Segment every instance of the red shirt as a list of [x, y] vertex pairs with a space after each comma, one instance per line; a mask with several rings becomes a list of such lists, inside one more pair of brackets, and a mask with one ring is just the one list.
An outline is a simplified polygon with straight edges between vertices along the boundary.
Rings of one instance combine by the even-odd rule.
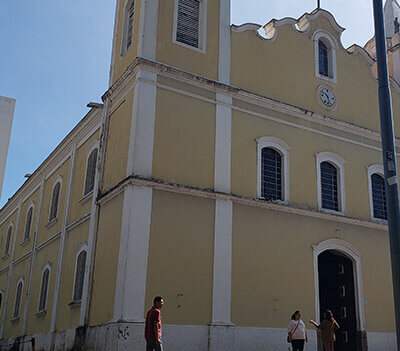
[[[146, 318], [145, 331], [145, 339], [156, 339], [157, 337], [161, 338], [161, 313], [160, 309], [159, 309], [154, 306], [147, 312]], [[158, 324], [159, 326], [158, 332], [158, 336], [155, 335], [155, 325]]]

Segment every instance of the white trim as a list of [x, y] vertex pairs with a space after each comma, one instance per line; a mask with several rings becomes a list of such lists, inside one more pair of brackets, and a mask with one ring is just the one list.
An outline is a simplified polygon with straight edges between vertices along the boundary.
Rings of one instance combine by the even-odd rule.
[[[315, 155], [316, 159], [317, 181], [318, 208], [318, 210], [334, 214], [345, 215], [346, 211], [345, 181], [345, 170], [344, 168], [345, 160], [340, 156], [331, 152], [321, 152]], [[330, 163], [334, 165], [338, 172], [338, 191], [339, 211], [335, 211], [323, 208], [322, 205], [321, 182], [321, 173], [320, 164], [325, 161]]]
[[290, 188], [289, 165], [289, 151], [291, 147], [285, 142], [275, 137], [271, 136], [264, 136], [256, 139], [257, 145], [257, 197], [261, 199], [261, 182], [262, 148], [270, 148], [274, 149], [279, 152], [283, 159], [283, 170], [282, 175], [283, 189], [283, 197], [282, 201], [289, 204], [290, 198]]
[[[83, 252], [87, 252], [86, 253], [85, 267], [88, 260], [88, 246], [86, 242], [82, 242], [78, 247], [76, 253], [77, 251], [75, 258], [74, 280], [73, 283], [72, 296], [71, 301], [74, 302], [79, 302], [82, 300], [75, 300], [74, 297], [76, 283], [76, 279], [78, 259], [79, 255]], [[85, 269], [85, 273], [86, 275], [86, 271]]]
[[[86, 157], [86, 161], [85, 174], [83, 186], [82, 197], [83, 198], [93, 192], [93, 189], [87, 193], [85, 193], [86, 181], [87, 177], [88, 165], [89, 158], [92, 152], [93, 152], [96, 148], [98, 153], [99, 151], [99, 142], [97, 139], [93, 144], [92, 146], [87, 153]], [[97, 164], [97, 156], [96, 158], [96, 166], [94, 171], [96, 172]]]
[[152, 210], [152, 205], [153, 189], [145, 187], [132, 186], [125, 189], [123, 208], [121, 233], [118, 260], [117, 277], [115, 293], [114, 310], [114, 316], [113, 320], [124, 320], [143, 321], [144, 316], [149, 244], [150, 236], [150, 229]]
[[[28, 207], [26, 212], [25, 219], [25, 223], [23, 235], [23, 239], [22, 242], [24, 242], [30, 239], [31, 235], [32, 226], [34, 210], [34, 201], [31, 201], [31, 202]], [[27, 217], [30, 209], [32, 209], [32, 213], [30, 227], [28, 232], [28, 236], [26, 238], [26, 231]]]
[[317, 323], [319, 323], [320, 317], [319, 285], [318, 266], [318, 255], [327, 250], [334, 250], [342, 253], [352, 260], [354, 273], [355, 296], [355, 300], [357, 319], [357, 329], [361, 331], [365, 331], [364, 297], [363, 299], [363, 286], [361, 264], [361, 253], [358, 249], [348, 242], [340, 239], [328, 239], [316, 245], [313, 245], [314, 278], [315, 292], [315, 315]]
[[[321, 29], [317, 29], [313, 34], [312, 39], [314, 42], [315, 64], [315, 74], [317, 78], [323, 79], [328, 81], [332, 83], [337, 83], [337, 73], [336, 52], [339, 47], [337, 43], [331, 36], [329, 33]], [[331, 77], [324, 76], [319, 73], [319, 49], [318, 44], [321, 39], [326, 46], [328, 51], [328, 67]]]
[[370, 218], [375, 221], [382, 223], [387, 224], [387, 220], [382, 219], [374, 217], [373, 201], [372, 190], [372, 185], [371, 176], [374, 174], [378, 174], [382, 176], [385, 181], [384, 170], [382, 165], [375, 164], [373, 165], [368, 166], [367, 170], [368, 188], [369, 197], [370, 213]]
[[207, 0], [198, 0], [200, 4], [199, 25], [199, 47], [194, 47], [184, 43], [177, 41], [176, 37], [177, 37], [178, 13], [179, 0], [174, 0], [174, 19], [172, 35], [172, 43], [204, 54], [206, 53], [207, 39]]
[[[63, 180], [61, 175], [59, 175], [54, 181], [52, 186], [51, 197], [48, 214], [48, 224], [57, 219], [58, 219], [59, 203], [60, 203], [62, 188], [62, 180]], [[59, 196], [57, 204], [56, 216], [55, 217], [51, 219], [50, 217], [51, 215], [52, 205], [53, 203], [54, 189], [57, 183], [61, 183], [60, 184]], [[67, 156], [70, 157], [70, 155]]]
[[142, 0], [140, 9], [139, 30], [137, 56], [149, 59], [155, 61], [156, 57], [158, 22], [158, 16], [159, 0]]
[[[21, 311], [21, 306], [23, 299], [24, 278], [23, 276], [22, 276], [18, 278], [16, 285], [15, 295], [12, 313], [12, 319], [16, 319], [20, 317]], [[17, 299], [18, 287], [20, 283], [22, 283], [20, 300], [19, 303], [18, 309], [18, 313], [19, 314], [15, 315], [15, 311]]]
[[145, 177], [152, 177], [153, 158], [154, 136], [156, 109], [156, 103], [157, 89], [155, 85], [140, 80], [142, 78], [155, 84], [157, 80], [157, 75], [148, 71], [140, 70], [137, 75], [138, 82], [134, 92], [133, 107], [128, 156], [127, 169], [127, 177], [133, 174]]
[[[128, 0], [130, 1], [125, 1], [124, 11], [122, 32], [120, 58], [122, 58], [129, 50], [131, 48], [134, 41], [135, 24], [136, 8], [137, 4], [136, 0]], [[132, 26], [132, 40], [131, 44], [127, 47], [128, 30], [129, 22], [129, 12], [130, 6], [133, 2], [134, 10], [134, 16]]]
[[[49, 289], [50, 285], [51, 263], [47, 261], [42, 267], [42, 271], [41, 278], [39, 294], [38, 301], [38, 305], [37, 312], [39, 313], [47, 310], [48, 297]], [[45, 301], [45, 305], [43, 309], [40, 309], [40, 301], [43, 285], [42, 287], [43, 281], [43, 276], [46, 269], [50, 270], [49, 271], [49, 275], [47, 284], [47, 288]]]
[[[232, 111], [230, 107], [226, 107], [225, 105], [217, 104], [216, 107], [216, 129], [215, 144], [214, 187], [215, 191], [226, 193], [230, 194], [231, 188], [231, 142], [232, 134], [231, 130], [232, 120]], [[217, 101], [221, 101], [225, 104], [231, 104], [233, 99], [229, 96], [223, 94], [217, 93]]]
[[214, 245], [213, 281], [212, 317], [212, 324], [220, 324], [227, 325], [231, 324], [231, 305], [232, 253], [232, 231], [233, 205], [232, 201], [216, 200], [215, 205], [215, 222]]

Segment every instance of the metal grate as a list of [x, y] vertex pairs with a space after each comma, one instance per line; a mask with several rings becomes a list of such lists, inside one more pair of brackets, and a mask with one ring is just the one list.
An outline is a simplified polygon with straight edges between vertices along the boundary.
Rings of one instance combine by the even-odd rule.
[[386, 194], [384, 178], [378, 174], [373, 174], [371, 177], [372, 192], [373, 206], [373, 213], [375, 218], [387, 220], [387, 213]]
[[324, 76], [329, 77], [329, 73], [328, 56], [328, 50], [325, 44], [321, 41], [318, 42], [319, 56], [319, 74]]
[[261, 196], [266, 199], [271, 200], [282, 200], [282, 156], [278, 152], [271, 148], [262, 148], [261, 185]]
[[196, 0], [179, 0], [178, 5], [177, 33], [176, 40], [187, 45], [197, 48], [199, 47], [199, 40], [200, 18], [200, 1]]
[[338, 192], [337, 170], [335, 166], [328, 162], [322, 162], [320, 166], [321, 176], [321, 192], [322, 208], [337, 211], [339, 211]]

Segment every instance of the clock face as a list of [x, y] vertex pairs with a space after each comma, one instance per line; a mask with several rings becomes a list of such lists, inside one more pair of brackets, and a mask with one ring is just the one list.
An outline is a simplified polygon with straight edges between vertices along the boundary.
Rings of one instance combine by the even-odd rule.
[[333, 92], [330, 89], [326, 88], [322, 88], [320, 91], [320, 97], [323, 104], [329, 107], [333, 106], [335, 103], [335, 96]]

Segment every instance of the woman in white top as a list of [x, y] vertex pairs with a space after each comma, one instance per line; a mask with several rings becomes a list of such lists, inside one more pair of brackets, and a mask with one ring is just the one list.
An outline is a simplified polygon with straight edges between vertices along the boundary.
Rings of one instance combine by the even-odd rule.
[[292, 316], [288, 326], [288, 340], [292, 345], [294, 351], [303, 351], [305, 342], [308, 342], [307, 331], [304, 323], [301, 319], [300, 311], [296, 311]]

